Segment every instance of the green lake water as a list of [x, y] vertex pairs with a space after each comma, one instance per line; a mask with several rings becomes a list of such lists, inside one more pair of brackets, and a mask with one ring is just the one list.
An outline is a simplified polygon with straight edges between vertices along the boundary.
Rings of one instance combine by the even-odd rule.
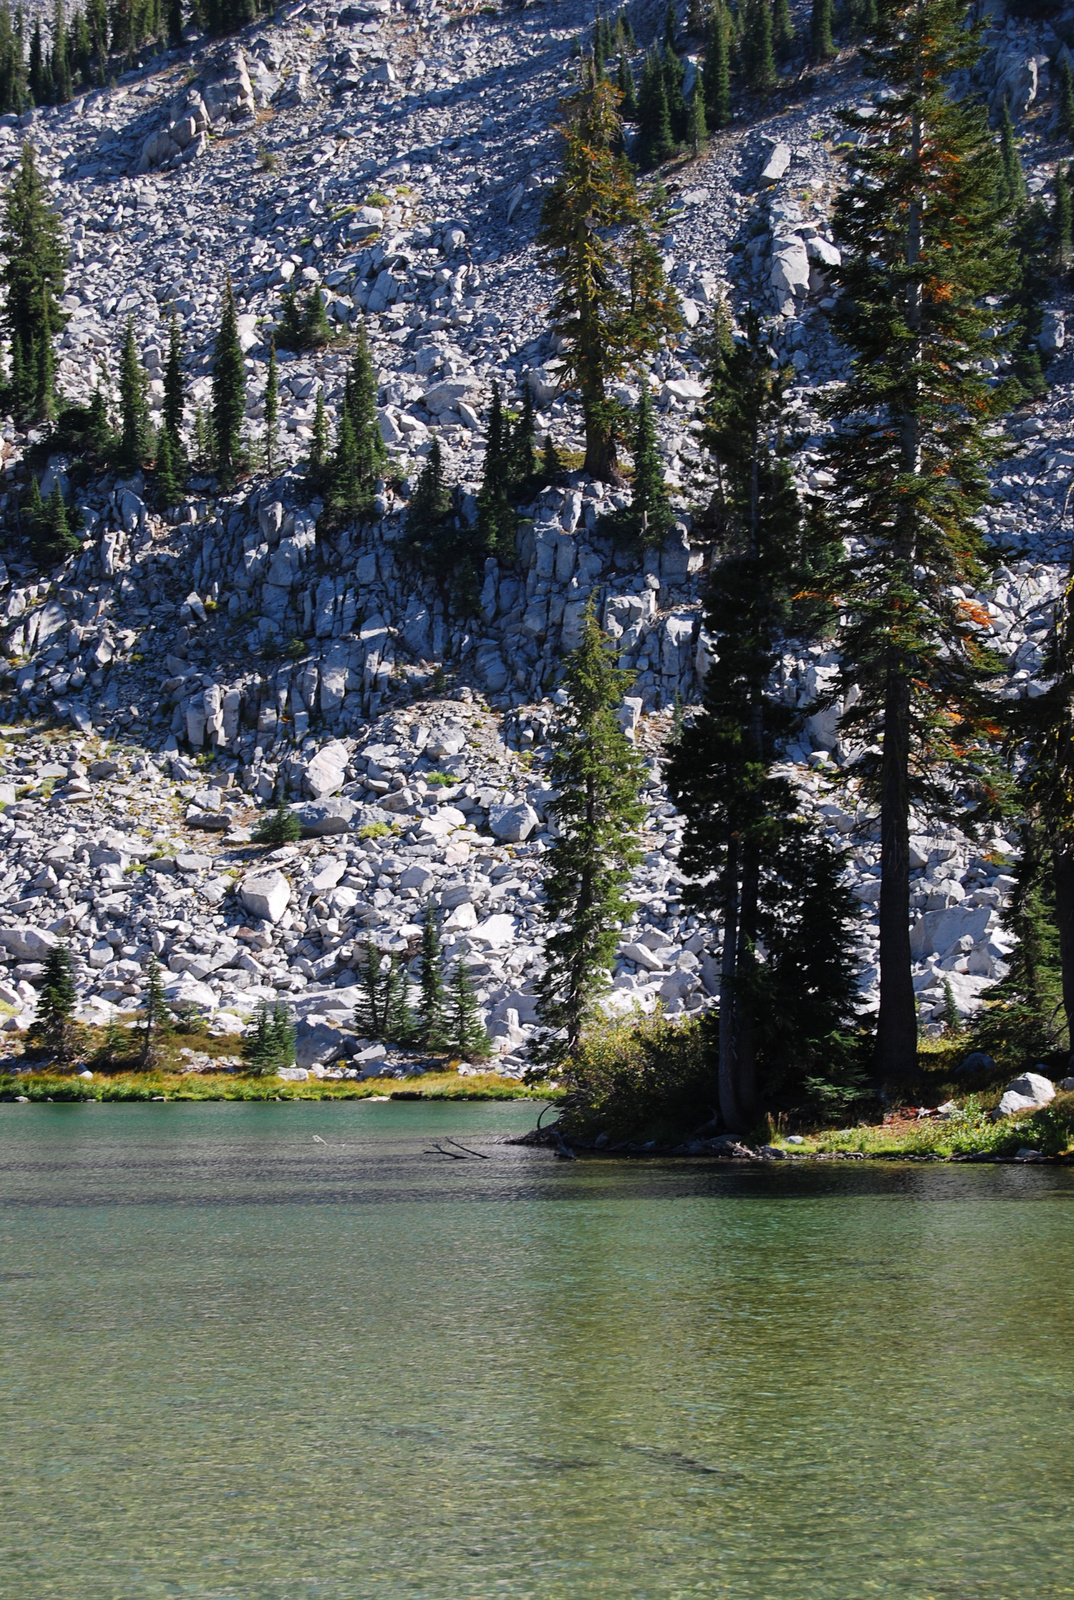
[[[1074, 1594], [1074, 1173], [1066, 1169], [855, 1164], [763, 1167], [585, 1160], [572, 1164], [495, 1140], [533, 1124], [532, 1105], [0, 1105], [0, 1600], [675, 1600], [702, 1595], [740, 1600], [994, 1600]], [[454, 1161], [433, 1148], [453, 1136], [491, 1159]]]

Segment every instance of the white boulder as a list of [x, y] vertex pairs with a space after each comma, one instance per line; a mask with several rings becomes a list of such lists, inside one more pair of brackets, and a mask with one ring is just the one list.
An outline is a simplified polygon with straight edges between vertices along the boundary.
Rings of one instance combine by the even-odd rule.
[[276, 869], [267, 872], [252, 874], [243, 881], [240, 891], [240, 897], [245, 908], [251, 915], [273, 923], [278, 922], [286, 910], [290, 897], [290, 886], [286, 877]]
[[1000, 1100], [996, 1116], [1009, 1116], [1017, 1112], [1034, 1110], [1049, 1103], [1056, 1096], [1055, 1086], [1051, 1080], [1039, 1073], [1030, 1071], [1021, 1075], [1010, 1082]]

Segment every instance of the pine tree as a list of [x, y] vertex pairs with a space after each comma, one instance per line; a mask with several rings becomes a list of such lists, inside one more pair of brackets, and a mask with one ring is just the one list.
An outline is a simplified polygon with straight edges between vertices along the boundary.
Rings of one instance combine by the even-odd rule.
[[711, 15], [704, 75], [705, 105], [706, 122], [710, 129], [717, 130], [728, 126], [731, 120], [730, 57], [727, 14], [721, 0], [717, 0]]
[[885, 12], [877, 49], [866, 53], [870, 72], [896, 91], [877, 99], [871, 117], [848, 111], [842, 117], [863, 139], [851, 156], [851, 177], [836, 206], [844, 264], [834, 273], [844, 293], [834, 326], [853, 354], [850, 378], [830, 409], [840, 425], [829, 452], [836, 482], [828, 505], [834, 534], [853, 542], [838, 582], [843, 669], [837, 692], [861, 694], [842, 720], [857, 755], [850, 769], [880, 808], [880, 1000], [876, 1068], [882, 1081], [916, 1072], [917, 1030], [909, 934], [909, 814], [960, 812], [959, 793], [990, 794], [989, 742], [994, 716], [983, 686], [997, 666], [980, 639], [976, 614], [961, 596], [978, 592], [989, 576], [978, 517], [988, 498], [986, 471], [1000, 449], [993, 426], [1010, 394], [984, 370], [1004, 354], [1006, 331], [996, 302], [1014, 268], [1003, 234], [1004, 207], [997, 203], [999, 156], [980, 107], [951, 89], [953, 75], [971, 69], [981, 49], [958, 0], [922, 0]]
[[1052, 216], [1052, 225], [1054, 240], [1054, 268], [1057, 274], [1064, 275], [1070, 270], [1072, 242], [1072, 212], [1070, 180], [1059, 165], [1057, 169], [1055, 183], [1055, 198]]
[[522, 497], [532, 486], [535, 468], [536, 432], [535, 410], [531, 385], [525, 380], [522, 386], [522, 408], [510, 436], [508, 452], [508, 476], [512, 494]]
[[41, 989], [38, 998], [33, 1034], [51, 1055], [59, 1061], [68, 1061], [76, 1053], [78, 1036], [73, 1018], [77, 1003], [70, 948], [64, 939], [49, 950]]
[[462, 958], [455, 962], [452, 972], [449, 995], [449, 1010], [447, 1029], [451, 1050], [470, 1060], [484, 1060], [491, 1054], [491, 1042], [482, 1022], [472, 984]]
[[638, 193], [630, 164], [615, 152], [621, 137], [615, 91], [606, 84], [588, 85], [564, 105], [562, 170], [544, 203], [539, 240], [543, 259], [558, 281], [552, 308], [552, 329], [563, 340], [564, 381], [580, 390], [586, 437], [585, 472], [603, 481], [617, 481], [616, 442], [617, 413], [606, 389], [682, 325], [676, 297], [665, 283], [660, 259], [629, 302], [618, 276], [626, 259], [653, 236], [652, 220]]
[[632, 448], [634, 463], [631, 503], [626, 515], [632, 533], [643, 545], [652, 546], [662, 545], [674, 521], [674, 513], [670, 505], [658, 446], [650, 396], [647, 384], [643, 382], [635, 416], [635, 424]]
[[355, 1027], [362, 1037], [375, 1041], [384, 1038], [385, 1018], [382, 995], [381, 964], [382, 960], [381, 953], [371, 937], [366, 942], [364, 955], [359, 964], [359, 976], [360, 994], [355, 1009]]
[[150, 955], [146, 966], [144, 1016], [139, 1064], [142, 1070], [148, 1070], [155, 1066], [159, 1057], [160, 1040], [170, 1029], [170, 1020], [161, 971], [155, 955]]
[[742, 78], [746, 87], [754, 93], [768, 94], [775, 85], [776, 75], [773, 47], [773, 32], [770, 0], [745, 0], [744, 24], [741, 45]]
[[241, 430], [245, 409], [245, 367], [238, 336], [235, 299], [229, 274], [226, 283], [220, 325], [214, 351], [212, 378], [212, 410], [213, 438], [216, 466], [225, 478], [230, 478], [241, 461]]
[[638, 100], [638, 157], [642, 168], [650, 169], [663, 164], [674, 152], [675, 148], [667, 99], [666, 82], [660, 55], [654, 49], [648, 53], [644, 64]]
[[620, 94], [619, 115], [625, 121], [637, 122], [639, 116], [637, 93], [633, 71], [628, 57], [624, 51], [620, 53], [617, 71], [617, 88]]
[[406, 976], [395, 955], [391, 955], [383, 977], [381, 1001], [383, 1020], [383, 1036], [385, 1041], [398, 1047], [405, 1047], [412, 1042], [414, 1029], [413, 1017], [408, 1002]]
[[702, 78], [699, 74], [695, 82], [689, 105], [687, 129], [687, 140], [695, 158], [699, 157], [707, 139], [707, 129], [705, 117], [705, 109]]
[[174, 47], [181, 45], [184, 24], [182, 0], [167, 0], [166, 6], [167, 28], [168, 43]]
[[442, 450], [438, 439], [434, 438], [407, 507], [406, 527], [408, 538], [421, 543], [430, 542], [442, 526], [451, 502], [450, 492], [444, 483]]
[[46, 421], [54, 412], [54, 387], [52, 377], [52, 337], [66, 322], [58, 302], [64, 291], [67, 257], [58, 214], [52, 207], [49, 192], [37, 169], [33, 144], [25, 141], [17, 174], [7, 192], [0, 252], [6, 258], [0, 276], [8, 295], [2, 312], [12, 356], [11, 406], [18, 421]]
[[32, 549], [37, 549], [44, 536], [45, 519], [44, 504], [40, 492], [39, 481], [31, 471], [25, 506], [20, 505], [20, 520], [23, 531]]
[[294, 842], [301, 838], [301, 824], [298, 818], [290, 808], [285, 797], [281, 795], [276, 810], [265, 815], [258, 824], [252, 837], [255, 843], [275, 847]]
[[1068, 52], [1064, 52], [1060, 60], [1059, 70], [1058, 123], [1060, 130], [1068, 140], [1074, 140], [1074, 77]]
[[89, 409], [89, 419], [86, 432], [86, 439], [91, 452], [98, 462], [103, 462], [112, 451], [115, 445], [115, 435], [109, 415], [107, 401], [104, 391], [99, 382], [91, 398]]
[[346, 382], [336, 448], [329, 465], [327, 501], [330, 515], [337, 520], [371, 515], [374, 511], [377, 484], [383, 473], [387, 453], [380, 430], [376, 405], [377, 383], [364, 333], [361, 329]]
[[67, 104], [73, 97], [73, 88], [68, 50], [68, 40], [64, 4], [64, 0], [55, 0], [53, 20], [51, 63], [52, 99], [55, 105]]
[[509, 423], [505, 420], [499, 384], [493, 381], [481, 485], [478, 496], [478, 531], [484, 550], [491, 554], [513, 554], [517, 523], [517, 515], [510, 497]]
[[1000, 121], [1000, 147], [1006, 204], [1010, 210], [1015, 211], [1025, 203], [1027, 195], [1024, 173], [1019, 148], [1010, 114], [1008, 100], [1004, 98]]
[[687, 137], [688, 115], [683, 90], [685, 68], [674, 49], [665, 44], [661, 65], [671, 135], [676, 144], [682, 143]]
[[182, 367], [183, 354], [181, 330], [177, 316], [173, 310], [169, 324], [169, 345], [164, 380], [163, 426], [171, 434], [173, 444], [182, 448], [182, 431], [185, 407], [185, 390]]
[[314, 422], [310, 444], [308, 463], [308, 476], [315, 485], [323, 479], [326, 470], [328, 454], [328, 428], [323, 389], [319, 387], [315, 408]]
[[276, 330], [275, 338], [280, 348], [295, 351], [303, 349], [304, 335], [303, 317], [297, 301], [297, 292], [294, 287], [289, 286], [283, 291], [281, 320]]
[[194, 440], [194, 458], [198, 469], [203, 471], [211, 469], [213, 462], [212, 433], [203, 410], [200, 406], [195, 409]]
[[722, 1120], [732, 1129], [745, 1131], [761, 1110], [763, 1061], [760, 1042], [777, 966], [759, 962], [758, 945], [796, 917], [791, 885], [805, 893], [804, 866], [812, 848], [798, 838], [796, 793], [788, 778], [773, 771], [801, 717], [783, 704], [773, 673], [792, 637], [808, 636], [810, 616], [799, 596], [816, 591], [821, 555], [808, 539], [794, 485], [785, 431], [787, 375], [777, 369], [755, 313], [747, 312], [744, 339], [730, 344], [717, 338], [708, 349], [707, 388], [700, 438], [717, 466], [717, 551], [704, 604], [704, 626], [715, 642], [714, 659], [705, 680], [702, 715], [683, 730], [669, 773], [670, 789], [687, 820], [680, 865], [697, 880], [689, 898], [718, 912], [723, 928], [719, 1030], [719, 1101]]
[[822, 63], [831, 59], [836, 53], [832, 35], [832, 0], [812, 0], [810, 23], [810, 38], [811, 56], [814, 62]]
[[[31, 547], [36, 560], [43, 566], [50, 566], [63, 561], [80, 550], [81, 544], [74, 530], [59, 483], [55, 482], [47, 500], [34, 520], [34, 528], [31, 534]], [[38, 491], [38, 505], [41, 497]]]
[[638, 797], [644, 769], [617, 716], [632, 678], [615, 666], [610, 641], [600, 629], [591, 597], [585, 614], [581, 644], [567, 659], [563, 683], [569, 699], [565, 714], [554, 734], [550, 781], [559, 794], [549, 805], [561, 829], [548, 854], [549, 870], [544, 881], [546, 916], [553, 929], [546, 941], [546, 969], [539, 982], [538, 1016], [551, 1035], [547, 1048], [551, 1060], [569, 1057], [577, 1048], [586, 1019], [606, 983], [606, 972], [613, 960], [620, 928], [629, 922], [634, 906], [623, 897], [632, 868], [640, 858], [636, 832], [645, 814]]
[[557, 483], [564, 470], [563, 463], [557, 451], [551, 434], [546, 434], [542, 455], [541, 474], [542, 486], [548, 486]]
[[148, 379], [139, 355], [134, 334], [133, 319], [128, 318], [120, 365], [120, 378], [121, 438], [120, 443], [121, 463], [125, 470], [132, 472], [140, 469], [150, 451], [151, 428], [148, 398]]
[[796, 42], [795, 28], [788, 0], [774, 0], [772, 28], [774, 49], [779, 61], [786, 62], [793, 56]]
[[449, 1047], [446, 1026], [446, 1002], [441, 965], [441, 949], [434, 908], [431, 900], [426, 906], [422, 928], [419, 977], [420, 993], [415, 1022], [416, 1041], [426, 1050], [440, 1051]]
[[278, 371], [275, 338], [271, 336], [268, 368], [264, 401], [265, 443], [265, 461], [267, 470], [271, 473], [274, 469], [278, 439]]
[[162, 510], [177, 506], [183, 492], [182, 482], [175, 458], [175, 452], [170, 431], [165, 426], [159, 433], [155, 462], [157, 503]]
[[324, 298], [318, 289], [313, 289], [308, 294], [304, 304], [302, 318], [302, 339], [304, 348], [316, 348], [329, 343], [332, 337], [332, 330], [327, 316]]

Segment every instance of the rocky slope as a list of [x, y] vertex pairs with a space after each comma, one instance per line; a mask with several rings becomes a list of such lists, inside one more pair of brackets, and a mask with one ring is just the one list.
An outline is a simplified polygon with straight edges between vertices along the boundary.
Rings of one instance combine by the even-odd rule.
[[[434, 431], [472, 519], [489, 383], [532, 384], [545, 430], [565, 449], [579, 445], [577, 411], [556, 393], [556, 357], [533, 240], [542, 191], [554, 173], [553, 107], [572, 80], [571, 42], [593, 17], [578, 0], [498, 15], [375, 0], [342, 8], [303, 4], [227, 43], [197, 42], [68, 107], [0, 121], [0, 159], [10, 172], [28, 135], [53, 181], [73, 250], [57, 378], [65, 396], [87, 398], [132, 316], [160, 408], [167, 314], [179, 312], [189, 352], [191, 410], [209, 400], [208, 364], [226, 272], [239, 300], [251, 439], [261, 427], [269, 333], [286, 284], [321, 288], [341, 334], [362, 318], [378, 368], [382, 430], [405, 481], [379, 498], [377, 522], [322, 541], [301, 472], [319, 388], [332, 412], [342, 393], [346, 346], [281, 360], [281, 472], [221, 499], [197, 484], [175, 520], [151, 513], [137, 477], [86, 495], [84, 552], [50, 576], [10, 560], [0, 598], [5, 655], [2, 924], [11, 971], [0, 991], [13, 1032], [26, 1025], [44, 945], [67, 934], [77, 955], [87, 1015], [133, 1006], [150, 949], [170, 968], [173, 994], [232, 1026], [259, 998], [284, 993], [304, 1018], [299, 1062], [320, 1069], [338, 1057], [370, 1071], [369, 1045], [339, 1031], [363, 940], [412, 954], [421, 906], [431, 894], [444, 909], [446, 943], [471, 961], [505, 1071], [523, 1070], [539, 963], [541, 857], [550, 840], [542, 762], [560, 665], [591, 593], [637, 682], [623, 715], [651, 756], [651, 813], [636, 925], [625, 931], [615, 981], [618, 1002], [693, 1011], [714, 994], [716, 931], [682, 911], [676, 857], [681, 824], [660, 787], [660, 749], [675, 696], [696, 701], [708, 654], [698, 615], [707, 553], [688, 516], [700, 469], [689, 420], [701, 390], [693, 334], [720, 293], [765, 310], [779, 351], [795, 365], [802, 489], [822, 495], [820, 395], [844, 370], [827, 328], [830, 205], [840, 174], [838, 109], [867, 93], [852, 55], [792, 91], [786, 108], [734, 126], [673, 176], [665, 263], [682, 297], [688, 333], [652, 367], [668, 476], [680, 493], [681, 519], [664, 549], [637, 560], [612, 549], [597, 526], [618, 495], [578, 476], [526, 509], [516, 563], [487, 562], [477, 610], [465, 618], [397, 556], [406, 497]], [[1045, 318], [1052, 394], [1010, 423], [1016, 451], [998, 474], [990, 529], [1004, 545], [1000, 587], [983, 597], [1014, 695], [1027, 692], [1069, 554], [1071, 377], [1060, 300]], [[916, 838], [915, 945], [923, 1017], [938, 1010], [948, 980], [964, 1010], [1003, 968], [1009, 840], [928, 834]], [[1048, 27], [1002, 21], [996, 0], [983, 83], [1020, 113], [1030, 190], [1048, 195], [1058, 155], [1047, 71], [1062, 42]], [[841, 757], [837, 711], [813, 718], [794, 757], [804, 802], [849, 842], [862, 915], [863, 992], [872, 996], [878, 856], [868, 822], [830, 781]], [[300, 805], [307, 841], [262, 860], [248, 827], [282, 780]], [[783, 692], [804, 705], [834, 664], [821, 650], [784, 661]], [[4, 428], [6, 480], [16, 481], [27, 440]], [[662, 27], [662, 6], [633, 14], [641, 44]]]

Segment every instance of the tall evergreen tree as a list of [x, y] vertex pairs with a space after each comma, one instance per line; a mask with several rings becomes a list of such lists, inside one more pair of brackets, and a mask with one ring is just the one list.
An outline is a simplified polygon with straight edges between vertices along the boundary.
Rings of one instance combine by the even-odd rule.
[[313, 483], [319, 486], [325, 474], [328, 462], [328, 427], [323, 388], [319, 388], [316, 401], [314, 421], [308, 459], [308, 474]]
[[772, 14], [770, 0], [745, 0], [744, 19], [740, 53], [743, 83], [753, 93], [766, 94], [773, 88], [776, 78], [773, 39]]
[[388, 965], [383, 977], [382, 997], [383, 1025], [383, 1036], [385, 1041], [398, 1047], [408, 1046], [413, 1040], [414, 1024], [408, 1001], [406, 975], [394, 954], [389, 957]]
[[703, 85], [700, 73], [695, 80], [688, 110], [687, 139], [695, 159], [700, 155], [707, 138]]
[[438, 1051], [448, 1048], [448, 1038], [446, 1028], [446, 1001], [441, 964], [441, 949], [434, 906], [431, 901], [426, 906], [422, 926], [419, 985], [420, 994], [415, 1021], [416, 1041], [426, 1050]]
[[638, 193], [630, 163], [618, 153], [622, 127], [616, 111], [616, 91], [604, 83], [586, 85], [563, 106], [563, 169], [544, 202], [539, 240], [543, 258], [558, 280], [552, 311], [553, 329], [563, 341], [564, 379], [580, 390], [586, 437], [585, 472], [606, 482], [618, 479], [616, 456], [617, 411], [608, 394], [608, 385], [658, 347], [667, 334], [682, 325], [676, 297], [665, 281], [659, 260], [628, 300], [620, 276], [626, 258], [652, 237], [652, 220]]
[[669, 502], [662, 462], [657, 442], [651, 399], [647, 384], [643, 382], [636, 410], [632, 449], [634, 464], [631, 504], [626, 514], [632, 533], [646, 546], [659, 546], [663, 543], [674, 521], [674, 513]]
[[150, 955], [145, 971], [145, 984], [144, 1013], [139, 1064], [143, 1071], [156, 1065], [159, 1058], [161, 1040], [170, 1030], [170, 1019], [160, 967], [155, 955]]
[[73, 97], [73, 87], [70, 64], [64, 0], [55, 0], [54, 8], [51, 61], [52, 97], [54, 103], [60, 105], [68, 103]]
[[1074, 140], [1074, 75], [1068, 53], [1062, 56], [1059, 65], [1058, 122], [1060, 130], [1068, 140]]
[[469, 1060], [483, 1060], [491, 1053], [491, 1042], [482, 1022], [472, 983], [462, 958], [456, 960], [452, 970], [448, 1000], [447, 1030], [451, 1049]]
[[238, 336], [236, 310], [231, 278], [227, 276], [220, 325], [215, 346], [212, 375], [212, 411], [213, 437], [217, 469], [226, 477], [232, 476], [241, 459], [241, 431], [245, 408], [245, 367]]
[[[777, 369], [755, 313], [749, 312], [745, 338], [729, 345], [716, 339], [709, 349], [708, 384], [701, 436], [717, 467], [717, 552], [705, 601], [704, 624], [715, 644], [714, 659], [705, 680], [702, 715], [682, 730], [669, 773], [670, 788], [687, 820], [681, 863], [697, 881], [690, 898], [717, 911], [723, 928], [719, 1025], [719, 1101], [722, 1121], [741, 1132], [754, 1122], [762, 1106], [761, 1070], [772, 1066], [762, 1047], [777, 978], [785, 999], [796, 991], [772, 952], [763, 960], [758, 947], [801, 919], [817, 845], [796, 820], [798, 802], [794, 786], [775, 767], [802, 717], [785, 706], [773, 683], [774, 671], [791, 638], [807, 633], [810, 619], [801, 595], [815, 591], [818, 560], [809, 543], [794, 485], [785, 422], [786, 375]], [[825, 944], [827, 965], [846, 971], [831, 993], [835, 1014], [825, 1012], [810, 1023], [816, 1051], [847, 1017], [849, 960], [844, 924], [847, 909], [837, 894], [831, 905], [836, 924], [821, 922], [807, 933], [797, 957], [800, 965], [810, 940]], [[827, 862], [827, 886], [838, 880], [839, 867]], [[805, 1049], [804, 1039], [789, 1047], [785, 1036], [779, 1049]]]
[[810, 48], [813, 61], [819, 64], [828, 61], [836, 54], [832, 34], [832, 17], [833, 11], [832, 0], [812, 0], [810, 20]]
[[434, 539], [442, 526], [451, 504], [450, 492], [444, 480], [442, 449], [438, 438], [434, 438], [407, 507], [406, 531], [410, 537], [422, 541]]
[[784, 63], [793, 56], [796, 42], [795, 28], [788, 0], [774, 0], [772, 27], [773, 35], [773, 45], [777, 58]]
[[909, 932], [909, 810], [964, 813], [966, 786], [987, 794], [992, 713], [981, 686], [996, 669], [964, 594], [978, 592], [989, 576], [978, 517], [989, 496], [986, 470], [1001, 448], [993, 425], [1008, 403], [1008, 391], [986, 372], [1004, 351], [1005, 331], [995, 301], [1013, 270], [1003, 231], [1004, 207], [997, 202], [998, 155], [980, 106], [952, 89], [953, 76], [972, 67], [980, 51], [978, 32], [966, 29], [962, 0], [918, 0], [886, 9], [876, 48], [865, 53], [868, 70], [894, 92], [876, 99], [872, 115], [842, 114], [863, 140], [852, 153], [850, 180], [837, 203], [837, 227], [844, 258], [835, 275], [844, 292], [835, 327], [852, 352], [851, 377], [830, 408], [840, 425], [829, 452], [837, 482], [828, 505], [834, 532], [853, 543], [839, 580], [843, 668], [837, 692], [860, 695], [842, 722], [859, 753], [851, 768], [880, 809], [880, 1003], [876, 1065], [882, 1080], [904, 1078], [916, 1070], [917, 1028]]
[[617, 72], [617, 87], [620, 95], [619, 114], [624, 121], [636, 122], [639, 114], [636, 85], [631, 63], [624, 50], [619, 57]]
[[1070, 269], [1072, 246], [1072, 214], [1071, 189], [1069, 175], [1064, 173], [1061, 164], [1057, 168], [1055, 182], [1055, 196], [1052, 217], [1052, 224], [1054, 243], [1054, 269], [1060, 276], [1065, 275]]
[[185, 408], [185, 389], [182, 366], [183, 356], [182, 336], [177, 315], [173, 310], [169, 323], [169, 345], [164, 380], [163, 426], [171, 434], [173, 443], [182, 447], [182, 430]]
[[1008, 101], [1004, 98], [1000, 120], [1000, 145], [1006, 206], [1013, 211], [1025, 203], [1027, 195], [1025, 179], [1019, 147], [1010, 113]]
[[481, 485], [478, 496], [478, 530], [483, 548], [491, 554], [512, 554], [517, 527], [517, 514], [511, 502], [510, 489], [509, 424], [504, 414], [499, 384], [493, 381]]
[[362, 1037], [375, 1041], [384, 1038], [385, 1016], [383, 1000], [383, 983], [381, 975], [382, 955], [371, 936], [366, 942], [365, 949], [358, 968], [360, 994], [355, 1009], [355, 1027]]
[[380, 430], [376, 405], [377, 382], [363, 331], [359, 335], [345, 387], [337, 444], [329, 469], [328, 507], [336, 517], [368, 516], [373, 510], [377, 482], [383, 474], [387, 453]]
[[31, 536], [31, 546], [36, 560], [43, 566], [50, 566], [66, 559], [80, 550], [80, 542], [75, 532], [58, 482], [55, 482], [49, 496], [36, 520], [34, 531]]
[[157, 503], [164, 510], [177, 506], [183, 492], [182, 477], [170, 431], [162, 427], [157, 443], [155, 466]]
[[667, 85], [659, 52], [654, 49], [647, 54], [643, 67], [638, 100], [638, 159], [643, 168], [650, 169], [660, 165], [669, 159], [675, 148], [667, 98]]
[[296, 1036], [289, 1009], [286, 1004], [278, 1001], [272, 1007], [267, 1000], [261, 1000], [255, 1016], [254, 1031], [244, 1039], [242, 1053], [248, 1069], [255, 1076], [272, 1076], [294, 1064]]
[[19, 421], [44, 421], [54, 413], [52, 338], [66, 322], [58, 302], [64, 291], [67, 257], [59, 216], [51, 206], [49, 192], [37, 169], [33, 144], [28, 140], [23, 146], [18, 173], [7, 191], [0, 251], [5, 258], [0, 277], [7, 291], [3, 318], [9, 341], [12, 362], [11, 407]]
[[569, 699], [565, 714], [554, 734], [550, 778], [558, 796], [549, 805], [561, 829], [548, 855], [549, 869], [544, 881], [546, 916], [553, 929], [546, 941], [546, 969], [539, 982], [538, 1016], [550, 1035], [547, 1048], [550, 1059], [562, 1059], [576, 1050], [591, 1007], [606, 987], [606, 973], [613, 960], [620, 927], [629, 921], [634, 906], [623, 897], [633, 867], [641, 857], [636, 834], [645, 814], [638, 797], [644, 769], [638, 752], [627, 737], [617, 717], [632, 677], [615, 666], [609, 640], [599, 627], [591, 597], [586, 609], [581, 643], [567, 660], [563, 683]]
[[716, 0], [711, 15], [704, 72], [705, 114], [708, 127], [713, 130], [722, 129], [729, 124], [731, 117], [729, 24], [722, 0]]
[[528, 380], [524, 380], [522, 386], [522, 407], [510, 435], [508, 461], [508, 473], [512, 492], [517, 495], [523, 494], [531, 486], [534, 476], [537, 435], [534, 404], [532, 390]]
[[74, 1019], [77, 1000], [70, 949], [65, 939], [51, 948], [46, 959], [44, 976], [37, 1003], [34, 1033], [44, 1047], [59, 1061], [68, 1061], [77, 1049], [77, 1031]]
[[133, 472], [141, 468], [150, 452], [152, 435], [148, 398], [148, 378], [137, 349], [132, 318], [128, 318], [120, 363], [121, 463], [126, 470]]
[[279, 401], [278, 396], [278, 368], [274, 335], [270, 340], [270, 349], [264, 401], [265, 445], [265, 461], [267, 470], [271, 473], [274, 468], [277, 453]]
[[677, 143], [682, 143], [687, 136], [688, 113], [683, 91], [685, 67], [674, 49], [665, 45], [662, 57], [661, 68], [668, 111], [668, 118], [672, 139]]

